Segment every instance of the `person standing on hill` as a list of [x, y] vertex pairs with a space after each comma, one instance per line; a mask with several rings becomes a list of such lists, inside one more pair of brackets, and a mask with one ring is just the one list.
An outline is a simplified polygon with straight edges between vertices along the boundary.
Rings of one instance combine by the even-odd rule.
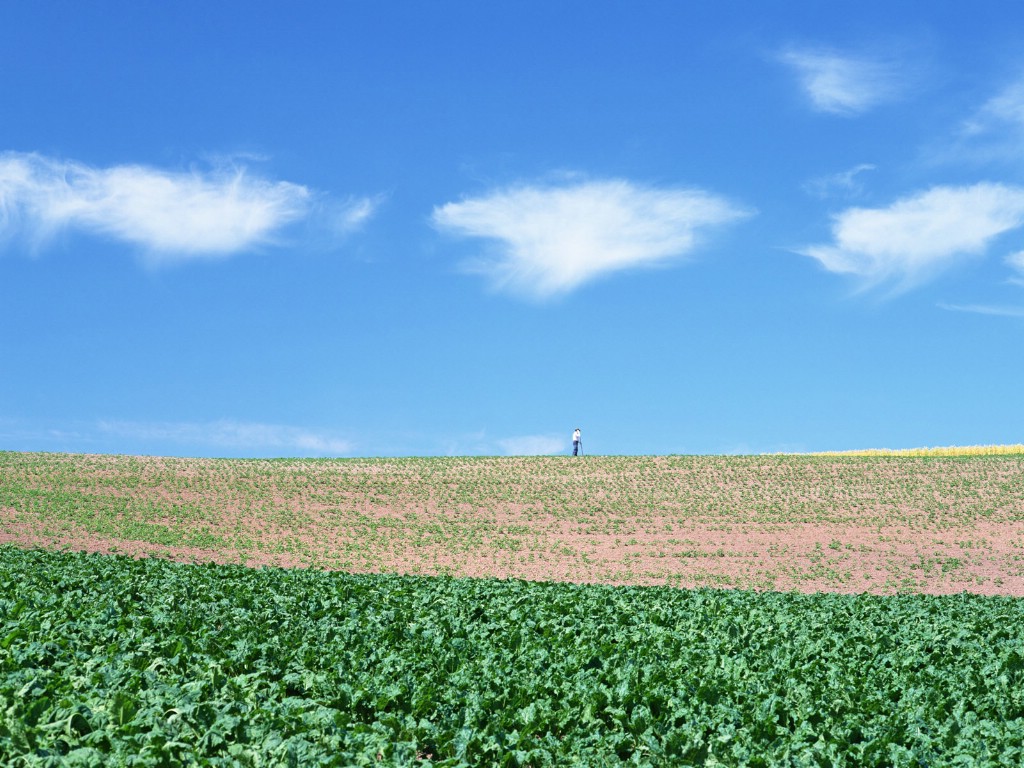
[[573, 450], [573, 456], [577, 456], [581, 445], [581, 430], [577, 427], [574, 431], [572, 436]]

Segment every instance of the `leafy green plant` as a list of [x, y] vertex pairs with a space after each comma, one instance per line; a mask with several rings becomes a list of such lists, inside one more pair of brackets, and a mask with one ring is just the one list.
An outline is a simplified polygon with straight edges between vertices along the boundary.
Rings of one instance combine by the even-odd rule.
[[314, 570], [258, 569], [0, 548], [0, 763], [12, 766], [75, 765], [433, 765], [437, 766], [674, 765], [1019, 765], [1024, 758], [1024, 600], [965, 595], [946, 597], [762, 593], [330, 573]]

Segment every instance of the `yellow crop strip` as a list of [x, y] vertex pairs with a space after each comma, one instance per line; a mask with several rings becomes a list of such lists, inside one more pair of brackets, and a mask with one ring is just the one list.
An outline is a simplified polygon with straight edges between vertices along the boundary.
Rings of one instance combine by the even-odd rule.
[[924, 447], [905, 449], [866, 449], [860, 450], [816, 452], [809, 455], [836, 456], [904, 456], [917, 457], [993, 456], [1024, 455], [1024, 443], [1013, 445], [958, 446], [938, 447]]

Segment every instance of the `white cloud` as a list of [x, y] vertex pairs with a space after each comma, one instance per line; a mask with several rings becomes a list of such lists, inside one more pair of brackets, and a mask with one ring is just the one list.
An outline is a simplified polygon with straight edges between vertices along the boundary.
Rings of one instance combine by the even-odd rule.
[[602, 180], [563, 186], [519, 186], [434, 208], [433, 221], [438, 228], [460, 236], [491, 239], [498, 244], [491, 257], [470, 265], [468, 269], [489, 275], [497, 287], [540, 298], [565, 293], [598, 276], [625, 269], [664, 262], [685, 255], [695, 248], [697, 231], [750, 215], [719, 196], [693, 189], [642, 187], [623, 180]]
[[[139, 165], [123, 165], [97, 169], [78, 162], [58, 160], [35, 154], [9, 152], [0, 154], [0, 234], [10, 237], [20, 236], [39, 246], [59, 231], [76, 230], [111, 238], [140, 247], [147, 256], [155, 261], [229, 255], [271, 242], [284, 227], [310, 214], [314, 195], [306, 186], [261, 178], [238, 166], [204, 172], [172, 172]], [[336, 225], [350, 231], [361, 224], [374, 212], [374, 200], [352, 199], [338, 208]]]
[[829, 271], [861, 277], [871, 284], [895, 278], [907, 286], [915, 284], [962, 258], [982, 253], [995, 236], [1024, 225], [1024, 188], [992, 183], [980, 183], [969, 187], [938, 186], [898, 201], [884, 209], [850, 208], [834, 217], [833, 230], [834, 244], [809, 246], [799, 252], [817, 260]]
[[925, 159], [931, 163], [961, 166], [966, 164], [977, 165], [994, 165], [1004, 172], [1009, 164], [1018, 168], [1024, 159], [1024, 77], [1011, 83], [985, 102], [957, 126], [952, 135], [935, 140], [925, 149]]
[[1024, 318], [1024, 307], [1013, 307], [994, 305], [960, 305], [940, 303], [938, 306], [944, 310], [1005, 317]]
[[378, 195], [371, 197], [351, 197], [343, 203], [331, 207], [331, 228], [336, 235], [345, 236], [363, 227], [368, 220], [378, 211], [385, 199], [385, 195]]
[[207, 423], [105, 421], [99, 423], [99, 431], [122, 438], [157, 442], [163, 441], [191, 446], [205, 446], [218, 449], [241, 450], [247, 453], [256, 452], [278, 451], [284, 454], [331, 456], [351, 454], [353, 447], [351, 441], [332, 435], [290, 426], [221, 420]]
[[881, 103], [894, 99], [904, 88], [899, 69], [895, 62], [882, 59], [843, 55], [832, 51], [817, 49], [789, 49], [780, 55], [780, 59], [795, 70], [803, 88], [816, 110], [838, 115], [854, 115], [862, 113]]
[[[942, 309], [949, 311], [961, 312], [1001, 317], [1024, 318], [1024, 306], [1015, 306], [991, 304], [957, 304], [941, 303], [937, 305]], [[1004, 260], [1015, 274], [1006, 281], [1012, 284], [1024, 286], [1024, 250], [1008, 255]]]
[[1008, 126], [1016, 127], [1018, 130], [1024, 127], [1024, 78], [1009, 85], [998, 94], [987, 101], [963, 126], [964, 133], [968, 135], [977, 135]]
[[830, 175], [815, 178], [803, 186], [806, 191], [823, 198], [838, 194], [853, 196], [858, 195], [863, 191], [863, 185], [858, 177], [862, 173], [877, 169], [873, 164], [863, 163], [845, 171]]
[[567, 443], [566, 439], [550, 435], [529, 435], [500, 439], [497, 442], [504, 454], [517, 456], [540, 455], [548, 455], [565, 452]]
[[1005, 262], [1016, 274], [1010, 278], [1009, 282], [1019, 285], [1024, 285], [1024, 251], [1019, 251], [1006, 257]]

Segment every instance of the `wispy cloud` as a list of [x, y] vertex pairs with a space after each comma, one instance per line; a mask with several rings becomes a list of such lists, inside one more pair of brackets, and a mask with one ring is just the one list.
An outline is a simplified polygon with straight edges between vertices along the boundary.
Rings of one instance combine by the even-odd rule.
[[624, 180], [599, 180], [560, 186], [518, 186], [493, 192], [485, 196], [447, 204], [433, 209], [433, 223], [440, 229], [456, 235], [493, 240], [497, 244], [489, 257], [467, 265], [467, 269], [488, 275], [498, 288], [539, 298], [566, 293], [599, 276], [626, 269], [661, 263], [687, 255], [695, 248], [699, 231], [711, 226], [725, 224], [750, 214], [723, 198], [698, 189], [644, 187]]
[[890, 101], [901, 93], [905, 87], [901, 69], [895, 61], [883, 58], [848, 55], [825, 49], [801, 48], [789, 48], [780, 54], [779, 59], [794, 70], [814, 109], [835, 115], [850, 116], [863, 113], [883, 102]]
[[813, 179], [804, 185], [804, 190], [820, 198], [830, 197], [836, 195], [855, 196], [861, 194], [864, 186], [859, 177], [864, 172], [875, 170], [876, 166], [872, 164], [863, 163], [845, 171]]
[[336, 235], [345, 236], [362, 228], [377, 212], [386, 199], [386, 195], [380, 194], [369, 197], [351, 197], [340, 203], [331, 204], [328, 208], [331, 224], [330, 228]]
[[1024, 188], [994, 183], [980, 183], [964, 187], [938, 186], [896, 202], [888, 208], [851, 208], [833, 217], [834, 244], [810, 246], [798, 252], [818, 260], [828, 271], [860, 277], [870, 285], [892, 279], [899, 282], [902, 288], [911, 287], [961, 259], [982, 253], [994, 237], [1024, 224]]
[[1015, 273], [1010, 282], [1024, 286], [1024, 251], [1019, 251], [1006, 257], [1005, 262]]
[[963, 133], [969, 136], [976, 136], [1009, 127], [1014, 128], [1018, 132], [1024, 129], [1024, 77], [1005, 87], [1002, 91], [991, 98], [963, 124]]
[[996, 305], [981, 305], [977, 304], [967, 305], [963, 305], [941, 303], [937, 305], [943, 310], [962, 312], [1004, 317], [1024, 318], [1024, 307], [1016, 307]]
[[978, 107], [949, 134], [934, 140], [923, 149], [923, 156], [926, 161], [933, 164], [961, 166], [966, 165], [996, 166], [1002, 173], [1010, 164], [1019, 170], [1024, 160], [1024, 76], [1006, 85]]
[[[98, 168], [74, 161], [54, 159], [37, 154], [9, 152], [0, 154], [0, 235], [10, 238], [22, 237], [39, 248], [60, 231], [79, 231], [136, 245], [149, 260], [160, 261], [227, 256], [272, 242], [286, 226], [309, 215], [317, 195], [302, 185], [262, 178], [237, 165], [188, 172], [168, 171], [141, 165], [126, 165]], [[364, 222], [374, 211], [373, 199], [354, 199], [336, 206], [337, 223], [348, 231]]]
[[15, 450], [22, 450], [25, 445], [31, 446], [30, 450], [38, 450], [42, 447], [52, 448], [56, 446], [58, 450], [68, 450], [70, 446], [76, 446], [90, 442], [91, 436], [88, 430], [83, 430], [80, 425], [45, 425], [28, 423], [24, 420], [0, 416], [0, 440]]
[[531, 455], [549, 455], [566, 451], [566, 440], [562, 438], [548, 434], [549, 435], [530, 435], [505, 438], [497, 441], [503, 453], [510, 455], [526, 456]]
[[193, 447], [223, 449], [234, 451], [242, 450], [245, 454], [275, 452], [281, 455], [297, 455], [334, 456], [351, 454], [354, 445], [348, 440], [331, 434], [290, 426], [221, 420], [201, 423], [183, 422], [157, 422], [103, 421], [98, 424], [99, 432], [120, 438], [155, 443], [171, 443]]

